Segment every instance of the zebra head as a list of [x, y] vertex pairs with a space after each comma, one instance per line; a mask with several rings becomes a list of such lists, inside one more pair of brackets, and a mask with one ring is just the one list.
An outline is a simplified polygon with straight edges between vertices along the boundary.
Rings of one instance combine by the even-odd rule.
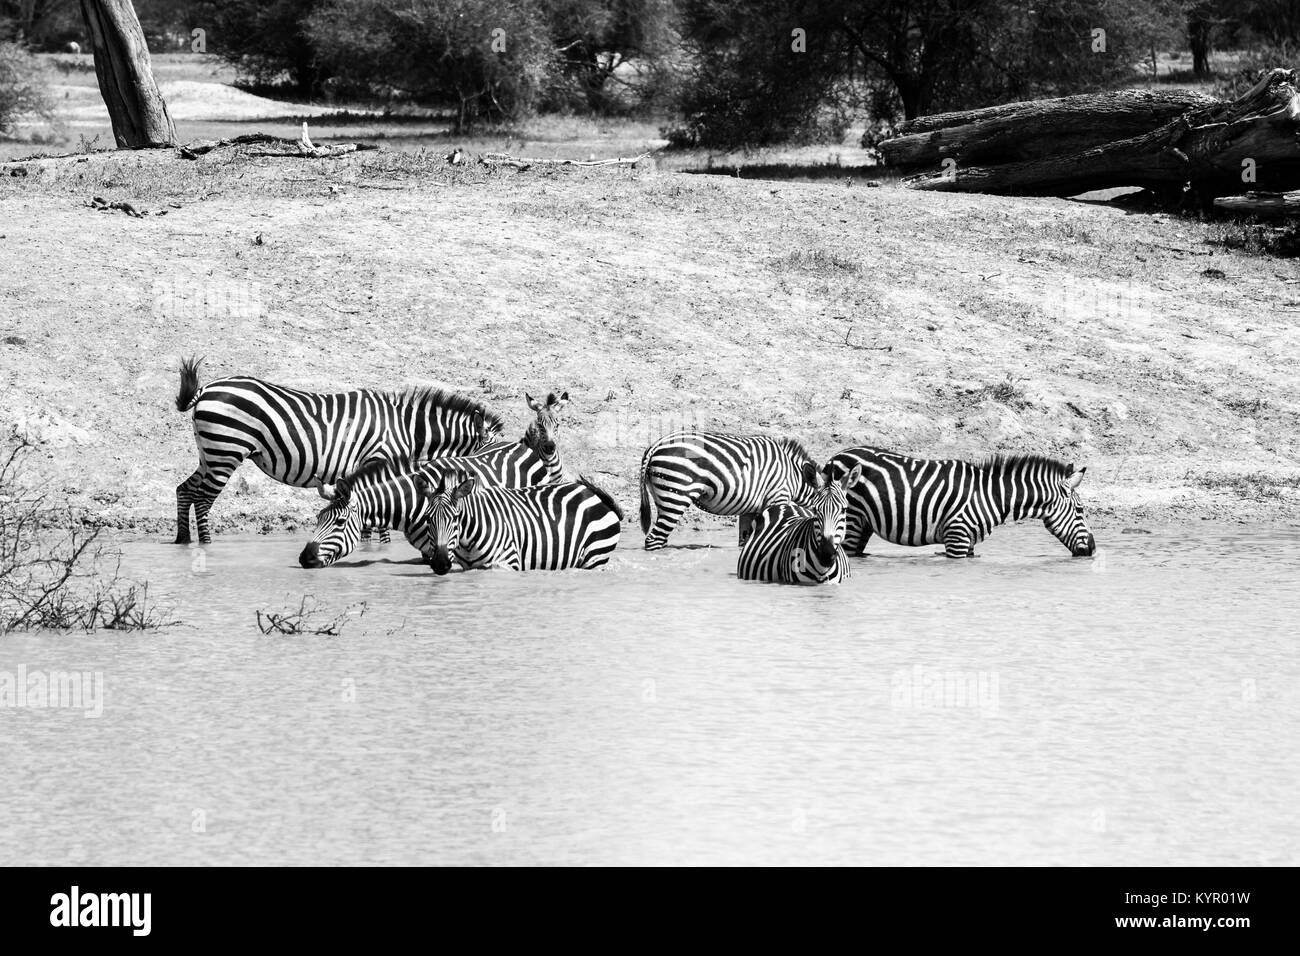
[[567, 391], [558, 396], [551, 392], [544, 403], [525, 392], [525, 398], [529, 408], [535, 413], [535, 419], [529, 426], [522, 441], [541, 458], [546, 467], [547, 479], [552, 482], [561, 482], [565, 479], [558, 449], [559, 423], [558, 413], [568, 404], [569, 398]]
[[315, 532], [300, 554], [299, 563], [303, 568], [316, 569], [327, 567], [340, 558], [354, 550], [360, 540], [363, 524], [359, 509], [352, 500], [354, 480], [344, 476], [333, 487], [331, 500], [318, 514]]
[[427, 529], [429, 563], [435, 574], [444, 575], [451, 570], [455, 553], [459, 544], [462, 532], [462, 500], [474, 491], [478, 479], [469, 476], [463, 471], [458, 471], [454, 477], [442, 474], [436, 487], [421, 475], [416, 483], [428, 506]]
[[820, 542], [817, 549], [819, 559], [824, 563], [833, 560], [835, 550], [843, 545], [846, 532], [847, 516], [847, 491], [861, 476], [861, 465], [856, 466], [838, 481], [833, 478], [830, 463], [823, 469], [819, 469], [814, 462], [806, 462], [803, 468], [804, 488], [801, 503], [817, 518]]
[[1075, 469], [1071, 464], [1067, 472], [1067, 476], [1054, 482], [1046, 501], [1043, 517], [1045, 527], [1076, 557], [1093, 555], [1095, 551], [1095, 539], [1085, 519], [1077, 490], [1086, 473], [1086, 468]]

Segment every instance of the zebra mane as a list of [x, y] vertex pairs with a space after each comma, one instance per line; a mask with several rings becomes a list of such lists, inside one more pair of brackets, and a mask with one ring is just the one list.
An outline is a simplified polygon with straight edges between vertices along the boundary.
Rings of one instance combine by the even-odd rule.
[[779, 440], [785, 448], [797, 459], [801, 461], [815, 461], [801, 441], [791, 437], [783, 437]]
[[978, 463], [978, 467], [986, 471], [995, 471], [1003, 473], [1012, 473], [1039, 468], [1046, 470], [1053, 477], [1065, 479], [1071, 472], [1071, 466], [1056, 459], [1037, 454], [995, 454]]
[[384, 480], [402, 475], [409, 471], [414, 470], [416, 466], [414, 462], [395, 462], [388, 459], [379, 458], [370, 460], [340, 478], [338, 482], [345, 482], [354, 488], [359, 481], [367, 481], [371, 479]]
[[480, 412], [483, 416], [485, 429], [488, 434], [495, 434], [501, 431], [504, 424], [499, 415], [488, 410], [482, 403], [463, 395], [432, 386], [410, 386], [404, 389], [387, 393], [394, 402], [420, 407], [435, 406], [454, 412], [462, 413], [470, 417]]

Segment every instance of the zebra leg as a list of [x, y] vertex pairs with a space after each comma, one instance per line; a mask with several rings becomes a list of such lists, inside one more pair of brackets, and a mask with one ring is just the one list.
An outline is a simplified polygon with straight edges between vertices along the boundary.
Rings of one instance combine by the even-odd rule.
[[177, 511], [177, 529], [174, 544], [190, 544], [192, 540], [191, 536], [190, 515], [194, 502], [196, 489], [201, 485], [202, 477], [202, 470], [196, 470], [192, 475], [176, 487]]
[[667, 539], [676, 527], [685, 511], [691, 506], [699, 492], [694, 489], [683, 494], [675, 489], [671, 492], [660, 491], [655, 497], [658, 510], [655, 520], [645, 539], [645, 550], [651, 551], [663, 548]]
[[387, 545], [391, 544], [390, 530], [386, 527], [380, 529], [379, 537], [381, 545]]
[[864, 506], [850, 496], [846, 516], [846, 531], [843, 547], [846, 555], [857, 557], [862, 556], [866, 546], [873, 533], [873, 529], [868, 521]]
[[[240, 462], [236, 461], [232, 463], [223, 461], [219, 465], [202, 465], [188, 481], [191, 482], [190, 493], [193, 505], [199, 543], [205, 545], [211, 542], [208, 518], [208, 513], [214, 501], [220, 494]], [[184, 541], [189, 541], [188, 529]]]
[[867, 544], [873, 533], [872, 529], [865, 526], [865, 523], [860, 523], [855, 527], [851, 517], [843, 545], [845, 553], [850, 556], [859, 557], [863, 555]]
[[943, 553], [946, 557], [953, 559], [974, 557], [974, 537], [969, 529], [960, 526], [947, 529], [942, 538], [945, 549]]

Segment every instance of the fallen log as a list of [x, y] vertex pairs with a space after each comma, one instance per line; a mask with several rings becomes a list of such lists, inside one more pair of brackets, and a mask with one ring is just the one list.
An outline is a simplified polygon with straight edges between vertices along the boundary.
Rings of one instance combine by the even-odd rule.
[[1214, 200], [1214, 207], [1233, 215], [1254, 216], [1265, 219], [1279, 219], [1300, 216], [1300, 192], [1279, 193], [1259, 192], [1249, 192], [1244, 195], [1223, 197]]
[[377, 149], [377, 145], [360, 143], [315, 145], [311, 142], [304, 123], [302, 139], [295, 139], [258, 132], [217, 140], [199, 140], [179, 146], [179, 157], [186, 159], [195, 159], [216, 149], [259, 145], [267, 148], [249, 151], [247, 155], [312, 158], [324, 158], [348, 154], [356, 151]]
[[[1178, 189], [1189, 183], [1200, 196], [1214, 197], [1258, 189], [1281, 191], [1300, 188], [1300, 84], [1294, 71], [1275, 69], [1237, 100], [1193, 109], [1148, 133], [1076, 151], [1069, 151], [1036, 159], [998, 164], [969, 165], [946, 158], [945, 167], [901, 179], [904, 188], [939, 191], [1046, 196], [1069, 196], [1093, 190], [1135, 186], [1163, 190]], [[1051, 110], [1054, 101], [1044, 101], [1043, 110]]]
[[899, 126], [899, 135], [877, 145], [885, 164], [902, 170], [938, 165], [947, 157], [965, 165], [989, 165], [1038, 159], [1051, 155], [1078, 151], [1150, 132], [1193, 109], [1214, 106], [1220, 101], [1203, 93], [1179, 90], [1167, 91], [1129, 90], [1092, 94], [1085, 94], [1044, 101], [1015, 103], [976, 110], [919, 117]]

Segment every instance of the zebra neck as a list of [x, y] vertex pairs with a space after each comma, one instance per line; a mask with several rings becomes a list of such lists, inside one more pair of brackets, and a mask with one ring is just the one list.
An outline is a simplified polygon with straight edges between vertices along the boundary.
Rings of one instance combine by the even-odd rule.
[[408, 488], [403, 486], [401, 494], [374, 494], [366, 495], [358, 509], [363, 523], [370, 525], [382, 525], [391, 529], [406, 532], [424, 509], [413, 484]]

